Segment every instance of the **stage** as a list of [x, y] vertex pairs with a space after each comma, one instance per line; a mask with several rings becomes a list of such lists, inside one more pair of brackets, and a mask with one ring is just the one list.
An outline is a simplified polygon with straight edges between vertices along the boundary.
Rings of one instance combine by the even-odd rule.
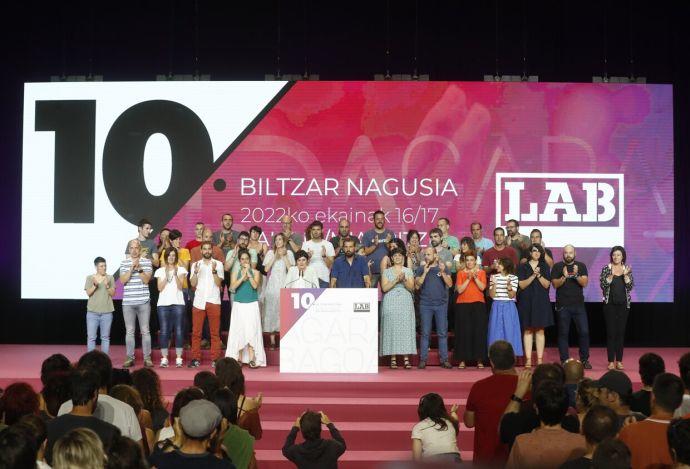
[[[410, 436], [412, 427], [417, 421], [416, 410], [420, 396], [429, 392], [436, 392], [442, 395], [447, 405], [458, 402], [461, 416], [470, 388], [474, 382], [490, 374], [490, 369], [478, 370], [474, 368], [445, 370], [432, 365], [423, 370], [391, 369], [381, 366], [378, 374], [361, 375], [345, 374], [280, 374], [278, 364], [278, 352], [268, 352], [270, 366], [255, 370], [244, 368], [248, 394], [252, 396], [262, 391], [264, 398], [261, 414], [263, 430], [263, 438], [256, 442], [257, 458], [261, 468], [285, 468], [293, 466], [280, 454], [284, 439], [297, 416], [305, 409], [323, 410], [342, 432], [348, 448], [338, 467], [351, 468], [369, 468], [382, 463], [409, 459], [411, 454]], [[19, 380], [29, 382], [37, 391], [41, 389], [40, 370], [42, 360], [54, 353], [63, 353], [74, 362], [86, 351], [85, 346], [67, 345], [0, 345], [0, 388]], [[210, 370], [209, 352], [205, 349], [203, 365], [198, 369], [180, 368], [154, 369], [160, 374], [164, 398], [170, 403], [178, 390], [191, 384], [197, 371]], [[653, 351], [663, 356], [668, 371], [677, 373], [677, 361], [687, 348], [628, 348], [625, 352], [625, 364], [636, 391], [641, 385], [636, 362], [643, 353]], [[587, 376], [596, 378], [606, 371], [606, 351], [602, 348], [593, 348], [590, 353], [594, 369], [587, 372]], [[473, 430], [460, 425], [459, 446], [464, 460], [472, 460]], [[112, 346], [110, 353], [115, 368], [121, 366], [125, 356], [124, 346]], [[559, 359], [557, 349], [548, 348], [545, 355], [545, 362]], [[160, 355], [158, 350], [153, 350], [154, 363], [158, 363]], [[577, 349], [571, 348], [571, 355], [576, 357]], [[138, 355], [138, 367], [142, 361]]]

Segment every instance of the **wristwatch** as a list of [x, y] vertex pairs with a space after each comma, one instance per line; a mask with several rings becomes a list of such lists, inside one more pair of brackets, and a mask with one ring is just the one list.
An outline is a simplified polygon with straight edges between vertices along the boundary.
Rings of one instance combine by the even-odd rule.
[[510, 400], [521, 404], [524, 402], [522, 398], [519, 397], [514, 394], [512, 394], [510, 398]]

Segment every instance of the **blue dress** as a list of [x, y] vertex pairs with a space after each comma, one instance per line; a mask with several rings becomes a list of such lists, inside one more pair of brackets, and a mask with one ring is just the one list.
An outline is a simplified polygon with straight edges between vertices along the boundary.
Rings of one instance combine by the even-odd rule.
[[515, 301], [508, 298], [507, 287], [507, 283], [510, 282], [513, 290], [517, 292], [518, 288], [518, 277], [512, 274], [506, 277], [498, 275], [492, 276], [491, 282], [496, 281], [496, 293], [491, 308], [489, 320], [488, 339], [488, 347], [497, 340], [505, 340], [511, 343], [516, 356], [523, 356], [522, 336], [521, 332], [520, 323]]

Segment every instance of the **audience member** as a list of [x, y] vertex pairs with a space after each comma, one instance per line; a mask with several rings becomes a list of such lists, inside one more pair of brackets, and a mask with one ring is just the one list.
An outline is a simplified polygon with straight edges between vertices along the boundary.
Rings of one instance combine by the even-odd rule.
[[473, 460], [475, 464], [500, 465], [506, 461], [508, 454], [508, 447], [500, 441], [497, 430], [501, 416], [513, 393], [517, 382], [517, 375], [515, 369], [515, 357], [513, 348], [508, 341], [495, 341], [489, 348], [489, 359], [492, 370], [492, 375], [474, 383], [469, 394], [463, 418], [466, 427], [475, 428], [474, 435], [474, 447]]
[[620, 427], [617, 415], [611, 408], [600, 405], [595, 405], [587, 413], [583, 421], [582, 428], [582, 433], [585, 438], [587, 451], [584, 456], [569, 461], [561, 465], [561, 469], [590, 469], [592, 466], [592, 460], [593, 454], [599, 444], [603, 441], [610, 438], [616, 438]]
[[630, 469], [631, 465], [631, 453], [625, 443], [617, 439], [608, 439], [599, 444], [593, 455], [592, 464], [592, 469]]
[[213, 373], [209, 371], [199, 371], [194, 377], [194, 386], [200, 388], [204, 393], [204, 398], [208, 400], [212, 400], [213, 396], [220, 387], [218, 377]]
[[452, 406], [450, 415], [447, 411], [442, 397], [434, 392], [421, 397], [417, 411], [420, 421], [412, 428], [412, 452], [414, 461], [427, 460], [452, 462], [461, 463], [460, 452], [457, 445], [458, 424], [457, 403]]
[[138, 390], [142, 400], [144, 409], [148, 410], [151, 416], [152, 428], [154, 432], [159, 432], [168, 422], [169, 415], [162, 397], [160, 379], [158, 375], [154, 370], [147, 368], [141, 368], [132, 373], [133, 386]]
[[672, 459], [674, 464], [673, 468], [690, 468], [690, 419], [676, 419], [671, 422], [668, 428], [667, 437]]
[[34, 438], [32, 438], [24, 428], [12, 427], [0, 431], [0, 468], [23, 469], [33, 469], [37, 467], [37, 449]]
[[104, 469], [105, 457], [104, 446], [96, 433], [92, 430], [88, 428], [76, 428], [63, 435], [55, 444], [53, 463], [53, 469], [74, 469], [78, 468], [99, 469]]
[[150, 464], [160, 469], [212, 468], [227, 469], [235, 467], [230, 460], [218, 458], [209, 451], [209, 445], [213, 444], [218, 435], [222, 416], [217, 406], [211, 402], [204, 399], [198, 399], [190, 402], [180, 410], [179, 419], [179, 424], [183, 434], [182, 442], [180, 446], [168, 452], [158, 451], [153, 453], [149, 459]]
[[43, 419], [47, 421], [57, 416], [60, 406], [65, 402], [71, 399], [70, 377], [71, 371], [63, 371], [50, 374], [39, 396], [40, 408], [40, 414]]
[[540, 427], [527, 434], [518, 435], [511, 450], [506, 467], [510, 468], [548, 468], [557, 467], [567, 461], [583, 456], [586, 452], [586, 444], [585, 439], [582, 435], [569, 432], [562, 427], [561, 423], [566, 414], [568, 407], [568, 397], [563, 384], [555, 381], [547, 381], [540, 384], [535, 391], [533, 399], [540, 422]]
[[690, 414], [690, 352], [689, 352], [680, 357], [678, 364], [679, 368], [679, 374], [683, 382], [685, 391], [683, 396], [682, 403], [674, 413], [674, 417], [684, 417]]
[[50, 466], [47, 465], [45, 461], [45, 453], [47, 442], [47, 428], [46, 424], [42, 418], [34, 414], [30, 414], [22, 417], [16, 425], [14, 425], [14, 428], [23, 429], [33, 438], [37, 449], [35, 465], [39, 469], [50, 469]]
[[254, 449], [255, 440], [248, 432], [237, 425], [237, 399], [230, 389], [226, 388], [220, 388], [213, 396], [212, 400], [219, 408], [223, 417], [221, 437], [222, 441], [222, 447], [237, 468], [238, 469], [255, 469], [257, 465]]
[[69, 373], [72, 369], [72, 365], [69, 360], [62, 354], [53, 354], [44, 360], [41, 367], [41, 381], [44, 386], [48, 383], [48, 380], [53, 373]]
[[649, 352], [642, 355], [639, 359], [639, 372], [643, 386], [642, 389], [632, 394], [630, 407], [632, 411], [641, 413], [649, 417], [651, 411], [650, 400], [652, 387], [655, 377], [660, 374], [665, 372], [665, 364], [663, 358], [657, 354]]
[[676, 376], [669, 373], [658, 374], [654, 380], [651, 397], [651, 414], [648, 419], [629, 424], [622, 429], [619, 438], [629, 447], [632, 458], [632, 469], [640, 469], [665, 465], [670, 466], [672, 462], [667, 436], [667, 431], [674, 412], [680, 405], [683, 395], [683, 382]]
[[[345, 441], [335, 426], [323, 412], [306, 411], [296, 420], [288, 436], [282, 449], [282, 454], [300, 469], [322, 469], [337, 468], [337, 460], [346, 450]], [[321, 439], [321, 424], [328, 426], [332, 439]], [[305, 442], [301, 444], [295, 444], [296, 436], [300, 430]]]
[[575, 408], [577, 412], [578, 419], [581, 425], [588, 410], [595, 405], [600, 405], [598, 397], [598, 388], [594, 386], [594, 380], [587, 378], [583, 378], [578, 385], [576, 393], [576, 403]]
[[197, 399], [204, 399], [204, 392], [195, 386], [184, 388], [177, 393], [173, 401], [169, 421], [170, 425], [165, 427], [160, 431], [158, 439], [159, 443], [154, 449], [154, 453], [160, 451], [167, 452], [179, 447], [182, 443], [183, 435], [179, 423], [179, 411], [190, 402]]
[[112, 442], [107, 455], [106, 469], [148, 469], [149, 466], [145, 458], [139, 445], [129, 438], [121, 436], [116, 436]]
[[563, 368], [565, 375], [565, 386], [569, 399], [569, 406], [576, 409], [576, 396], [578, 385], [584, 377], [584, 365], [578, 360], [570, 358], [563, 364]]
[[111, 388], [109, 395], [131, 406], [136, 414], [142, 434], [142, 446], [144, 454], [148, 456], [151, 452], [155, 443], [155, 434], [152, 428], [151, 415], [143, 406], [143, 402], [138, 392], [133, 386], [121, 384]]
[[597, 397], [600, 403], [612, 408], [618, 415], [622, 426], [628, 418], [635, 420], [643, 420], [646, 416], [638, 412], [631, 411], [630, 406], [630, 402], [632, 395], [632, 384], [630, 379], [624, 372], [617, 370], [609, 370], [598, 380], [593, 383], [599, 389]]
[[71, 378], [71, 390], [72, 398], [69, 412], [63, 414], [47, 423], [46, 461], [50, 464], [52, 459], [53, 447], [59, 439], [75, 429], [86, 428], [95, 432], [102, 442], [101, 451], [103, 447], [108, 449], [114, 437], [120, 434], [120, 430], [114, 425], [94, 416], [96, 405], [100, 397], [99, 392], [99, 376], [91, 369], [81, 368], [73, 371]]
[[218, 361], [216, 368], [216, 374], [219, 378], [220, 386], [229, 388], [237, 398], [238, 412], [238, 425], [242, 428], [246, 430], [257, 440], [261, 439], [262, 435], [261, 421], [259, 413], [262, 403], [262, 395], [260, 392], [255, 399], [245, 396], [245, 379], [239, 362], [233, 358], [227, 357]]
[[28, 383], [22, 382], [18, 382], [10, 385], [6, 388], [1, 398], [0, 410], [2, 408], [2, 420], [6, 425], [10, 426], [16, 423], [24, 415], [39, 415], [39, 396]]

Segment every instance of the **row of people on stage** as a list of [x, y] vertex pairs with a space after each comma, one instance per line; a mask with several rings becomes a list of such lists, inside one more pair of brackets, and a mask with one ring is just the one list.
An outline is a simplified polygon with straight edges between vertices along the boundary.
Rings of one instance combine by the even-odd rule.
[[[174, 337], [176, 366], [183, 366], [186, 304], [192, 304], [191, 367], [200, 366], [202, 328], [208, 322], [212, 361], [220, 357], [221, 302], [227, 288], [233, 306], [225, 355], [255, 367], [266, 365], [262, 331], [269, 333], [272, 349], [280, 326], [279, 302], [281, 288], [380, 288], [382, 293], [381, 314], [380, 355], [391, 357], [391, 367], [398, 367], [397, 356], [402, 356], [404, 368], [411, 368], [410, 355], [416, 355], [416, 325], [418, 316], [421, 328], [419, 367], [426, 365], [432, 325], [435, 321], [442, 367], [450, 368], [447, 339], [449, 304], [455, 323], [455, 358], [463, 369], [469, 361], [485, 366], [487, 345], [502, 338], [510, 342], [518, 355], [525, 356], [527, 367], [532, 365], [532, 349], [536, 345], [536, 363], [543, 361], [544, 329], [555, 324], [549, 289], [555, 287], [560, 360], [567, 361], [569, 326], [574, 321], [579, 337], [579, 359], [589, 368], [589, 330], [583, 292], [589, 281], [587, 266], [576, 259], [576, 249], [570, 245], [564, 247], [562, 261], [555, 262], [551, 251], [544, 247], [539, 229], [532, 230], [529, 237], [519, 233], [519, 223], [513, 220], [493, 231], [493, 242], [483, 237], [481, 223], [471, 223], [471, 235], [460, 239], [450, 234], [450, 221], [443, 217], [429, 233], [430, 245], [423, 248], [419, 231], [409, 230], [405, 243], [385, 227], [385, 214], [380, 210], [373, 214], [373, 228], [364, 233], [361, 240], [351, 232], [348, 220], [340, 219], [337, 236], [325, 241], [322, 222], [312, 221], [306, 232], [306, 240], [292, 229], [292, 218], [283, 217], [281, 231], [273, 236], [271, 247], [261, 242], [262, 229], [257, 226], [242, 232], [233, 231], [233, 216], [223, 214], [221, 230], [214, 232], [202, 223], [196, 225], [194, 239], [183, 246], [180, 230], [163, 228], [157, 245], [150, 237], [152, 226], [146, 219], [139, 222], [139, 236], [127, 244], [126, 257], [120, 265], [119, 278], [124, 287], [122, 305], [126, 331], [126, 368], [134, 365], [135, 327], [139, 323], [145, 367], [152, 366], [150, 329], [151, 305], [155, 301], [160, 325], [161, 367], [169, 367], [168, 344]], [[609, 368], [622, 368], [623, 340], [634, 281], [624, 248], [616, 245], [600, 275], [606, 324]], [[115, 279], [106, 272], [105, 258], [95, 259], [96, 273], [86, 278], [88, 350], [94, 349], [99, 328], [102, 350], [108, 351]]]

